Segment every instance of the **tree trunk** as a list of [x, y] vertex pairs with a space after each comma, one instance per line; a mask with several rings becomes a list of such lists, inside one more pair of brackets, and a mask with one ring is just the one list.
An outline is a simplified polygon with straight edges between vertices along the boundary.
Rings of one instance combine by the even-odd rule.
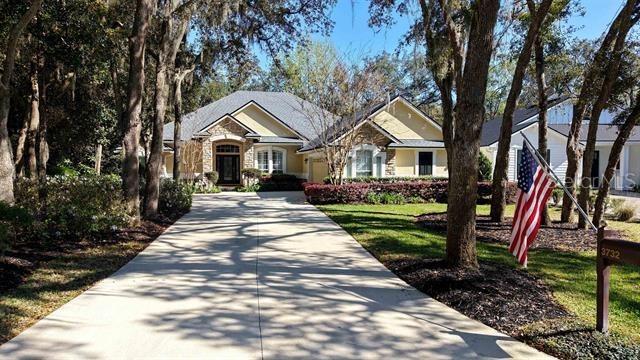
[[43, 0], [33, 0], [29, 8], [11, 29], [8, 35], [2, 74], [0, 77], [0, 201], [14, 203], [14, 195], [13, 182], [15, 174], [14, 162], [8, 129], [8, 120], [10, 108], [11, 86], [11, 82], [15, 65], [15, 59], [18, 47], [18, 41], [27, 26], [35, 16], [41, 7]]
[[131, 36], [129, 40], [129, 71], [127, 103], [124, 118], [125, 129], [123, 142], [125, 155], [122, 174], [124, 197], [129, 214], [134, 217], [134, 221], [138, 221], [140, 216], [139, 195], [139, 165], [138, 150], [140, 139], [141, 123], [140, 119], [144, 87], [145, 47], [145, 42], [150, 17], [153, 6], [153, 0], [137, 0], [136, 13]]
[[194, 70], [194, 67], [188, 69], [179, 71], [176, 75], [174, 82], [174, 128], [173, 141], [174, 145], [173, 168], [173, 179], [177, 181], [180, 177], [181, 152], [182, 144], [181, 134], [182, 116], [182, 82], [187, 75]]
[[[620, 159], [620, 155], [624, 146], [635, 127], [640, 121], [640, 103], [636, 102], [636, 104], [620, 129], [617, 137], [612, 146], [606, 169], [596, 198], [593, 219], [593, 224], [599, 226], [604, 214], [604, 202], [608, 195], [610, 187], [610, 183], [614, 176], [616, 167]], [[640, 102], [640, 97], [636, 100]]]
[[40, 124], [38, 132], [38, 178], [42, 181], [46, 181], [46, 171], [49, 158], [49, 148], [47, 139], [48, 119], [46, 108], [47, 104], [47, 86], [43, 84], [41, 91], [41, 99], [40, 103], [41, 109], [40, 113], [41, 115]]
[[[548, 106], [547, 87], [545, 75], [545, 69], [544, 46], [540, 37], [537, 37], [535, 43], [535, 74], [537, 86], [537, 93], [539, 113], [538, 116], [538, 150], [542, 156], [546, 156], [548, 146], [547, 142], [548, 128], [547, 114]], [[544, 226], [548, 226], [551, 222], [549, 215], [548, 207], [545, 205], [543, 208], [541, 223]]]
[[454, 267], [477, 267], [476, 238], [476, 211], [478, 163], [481, 130], [484, 122], [485, 108], [484, 104], [489, 67], [493, 46], [493, 34], [500, 5], [498, 0], [479, 1], [471, 19], [464, 70], [458, 67], [459, 74], [457, 78], [463, 80], [457, 83], [458, 89], [457, 103], [455, 107], [454, 129], [451, 155], [447, 214], [448, 218], [447, 231], [446, 254], [447, 262]]
[[31, 66], [30, 83], [31, 87], [30, 102], [30, 116], [29, 127], [27, 133], [27, 162], [28, 176], [32, 179], [37, 179], [37, 138], [40, 122], [40, 100], [39, 69], [39, 61], [38, 57], [34, 55], [31, 62]]
[[[593, 100], [594, 94], [594, 88], [599, 87], [598, 84], [601, 78], [602, 69], [607, 66], [607, 55], [618, 34], [620, 28], [625, 18], [630, 17], [638, 0], [627, 0], [626, 4], [611, 24], [608, 31], [603, 40], [601, 45], [596, 54], [593, 61], [585, 71], [584, 78], [578, 98], [573, 107], [572, 122], [570, 128], [566, 147], [567, 159], [567, 166], [565, 178], [565, 186], [571, 195], [575, 197], [575, 186], [579, 161], [582, 156], [580, 144], [580, 132], [586, 109]], [[571, 221], [573, 208], [573, 204], [569, 196], [565, 193], [563, 200], [561, 218], [562, 223]]]
[[[606, 106], [619, 73], [623, 50], [628, 32], [638, 19], [632, 20], [630, 13], [622, 22], [608, 63], [604, 73], [604, 78], [601, 85], [597, 99], [592, 107], [589, 125], [588, 134], [583, 156], [582, 171], [582, 175], [580, 183], [579, 204], [588, 215], [589, 208], [588, 204], [591, 191], [591, 172], [593, 164], [598, 127], [600, 115]], [[582, 229], [587, 229], [587, 219], [580, 215], [578, 223], [578, 227]]]
[[553, 0], [543, 0], [536, 12], [534, 1], [528, 0], [529, 12], [532, 18], [528, 28], [524, 43], [520, 52], [503, 114], [500, 135], [493, 176], [491, 210], [491, 220], [497, 222], [502, 222], [504, 219], [504, 212], [506, 204], [505, 198], [506, 196], [505, 191], [508, 180], [508, 169], [513, 123], [513, 116], [517, 106], [517, 102], [521, 92], [523, 80], [530, 60], [533, 46], [538, 34], [542, 23], [546, 17]]
[[160, 178], [162, 165], [163, 131], [170, 89], [170, 77], [171, 67], [175, 64], [175, 60], [179, 46], [186, 32], [190, 16], [181, 17], [178, 22], [174, 22], [171, 5], [165, 5], [167, 9], [163, 22], [156, 73], [155, 110], [152, 128], [152, 134], [150, 154], [146, 169], [145, 204], [145, 217], [152, 218], [157, 216], [160, 187]]
[[96, 174], [100, 175], [101, 171], [102, 150], [102, 144], [98, 143], [96, 146], [95, 160], [95, 164], [94, 169], [96, 173]]
[[15, 165], [16, 173], [18, 177], [22, 177], [23, 175], [25, 158], [24, 155], [25, 146], [30, 117], [30, 113], [27, 111], [23, 120], [23, 124], [20, 131], [16, 148], [16, 154]]

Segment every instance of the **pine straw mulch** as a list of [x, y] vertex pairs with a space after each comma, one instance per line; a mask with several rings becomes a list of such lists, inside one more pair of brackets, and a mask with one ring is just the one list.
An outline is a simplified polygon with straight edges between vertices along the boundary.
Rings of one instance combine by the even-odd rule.
[[133, 241], [147, 244], [151, 242], [176, 220], [161, 218], [155, 221], [143, 220], [139, 225], [126, 228], [91, 239], [84, 239], [76, 241], [40, 241], [36, 240], [27, 242], [18, 243], [4, 253], [4, 256], [0, 256], [0, 294], [17, 287], [24, 282], [29, 275], [42, 263], [64, 255], [79, 253], [88, 248], [115, 244], [126, 241]]
[[[568, 252], [595, 250], [597, 246], [596, 233], [590, 229], [576, 229], [575, 224], [561, 223], [554, 222], [548, 226], [541, 227], [535, 241], [530, 249], [547, 249]], [[506, 219], [503, 223], [494, 222], [487, 216], [478, 216], [476, 225], [477, 239], [484, 242], [494, 243], [509, 244], [511, 231], [512, 219]], [[447, 213], [429, 213], [420, 215], [416, 219], [417, 224], [421, 227], [441, 231], [446, 231], [447, 221]]]
[[421, 291], [461, 312], [466, 315], [500, 331], [515, 337], [521, 336], [520, 329], [527, 324], [543, 320], [561, 318], [569, 315], [568, 311], [555, 302], [549, 288], [540, 280], [524, 271], [503, 265], [481, 261], [479, 270], [467, 269], [450, 269], [443, 260], [429, 259], [398, 259], [384, 263], [387, 267], [408, 283]]

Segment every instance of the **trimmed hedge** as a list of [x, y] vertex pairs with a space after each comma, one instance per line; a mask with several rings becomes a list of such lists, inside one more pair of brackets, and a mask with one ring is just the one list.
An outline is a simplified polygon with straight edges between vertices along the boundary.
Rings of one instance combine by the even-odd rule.
[[[438, 181], [412, 181], [388, 183], [355, 183], [339, 185], [311, 184], [304, 184], [304, 191], [308, 202], [312, 204], [325, 204], [366, 203], [372, 194], [382, 195], [383, 194], [396, 194], [401, 195], [405, 198], [419, 198], [426, 202], [438, 202], [445, 203], [447, 199], [448, 182], [440, 180]], [[491, 182], [480, 182], [478, 185], [478, 202], [484, 202], [491, 199]], [[507, 201], [513, 204], [517, 191], [515, 183], [509, 183], [507, 187]]]
[[264, 176], [260, 178], [256, 191], [299, 191], [303, 189], [302, 185], [304, 180], [298, 179], [295, 175], [287, 174], [273, 174], [269, 176]]

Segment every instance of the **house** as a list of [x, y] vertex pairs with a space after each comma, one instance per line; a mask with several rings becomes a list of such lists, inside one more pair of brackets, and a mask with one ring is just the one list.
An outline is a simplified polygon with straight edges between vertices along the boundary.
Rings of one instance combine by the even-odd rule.
[[[291, 94], [283, 92], [237, 91], [183, 117], [181, 138], [184, 142], [181, 172], [183, 176], [196, 178], [214, 170], [219, 173], [219, 183], [232, 185], [241, 183], [241, 168], [259, 168], [264, 174], [285, 173], [320, 183], [328, 174], [328, 166], [321, 150], [326, 129], [311, 123], [312, 114], [325, 111]], [[396, 96], [357, 116], [350, 129], [366, 135], [350, 151], [344, 174], [346, 178], [366, 176], [448, 176], [447, 158], [440, 125], [402, 96]], [[558, 176], [564, 178], [567, 162], [565, 149], [572, 115], [572, 98], [565, 96], [550, 100], [548, 111], [549, 126], [547, 159]], [[517, 180], [517, 160], [523, 144], [522, 132], [535, 145], [538, 140], [538, 107], [531, 106], [516, 110], [513, 123], [508, 178], [512, 181]], [[640, 181], [640, 126], [625, 145], [618, 168], [614, 189], [627, 189]], [[617, 127], [609, 124], [615, 115], [604, 112], [599, 127], [592, 177], [595, 184], [599, 184], [607, 162], [611, 147], [617, 135]], [[485, 122], [481, 138], [481, 150], [495, 163], [501, 123], [503, 119], [499, 117]], [[164, 144], [173, 149], [173, 122], [164, 126]], [[171, 149], [164, 152], [165, 174], [172, 173], [173, 157]], [[581, 130], [582, 142], [586, 139], [588, 124], [588, 119]], [[336, 136], [335, 142], [340, 142], [340, 136]]]
[[[566, 147], [572, 116], [573, 106], [572, 99], [568, 96], [562, 96], [550, 100], [547, 113], [548, 123], [548, 150], [545, 156], [551, 167], [560, 179], [564, 179], [567, 166]], [[524, 140], [521, 133], [525, 135], [535, 146], [538, 142], [538, 118], [539, 110], [537, 106], [531, 106], [516, 110], [513, 122], [510, 155], [508, 170], [508, 179], [514, 182], [517, 178], [517, 164]], [[617, 190], [625, 190], [631, 188], [636, 184], [640, 183], [640, 126], [633, 133], [624, 147], [616, 172], [613, 188]], [[615, 115], [609, 112], [603, 112], [598, 128], [595, 155], [591, 173], [592, 182], [595, 187], [599, 185], [608, 161], [612, 145], [617, 136], [618, 130], [617, 126], [611, 124]], [[481, 139], [481, 150], [495, 163], [501, 124], [501, 116], [486, 122], [483, 128]], [[589, 122], [586, 118], [580, 132], [581, 142], [584, 146], [588, 132]], [[582, 174], [581, 163], [578, 175]]]
[[[181, 172], [187, 177], [195, 178], [214, 170], [219, 172], [219, 184], [239, 184], [241, 180], [240, 172], [242, 168], [257, 168], [266, 173], [287, 173], [319, 183], [328, 175], [328, 168], [319, 145], [323, 130], [309, 122], [314, 117], [309, 115], [323, 110], [291, 94], [282, 92], [237, 91], [182, 117], [181, 140], [184, 141]], [[352, 129], [369, 135], [351, 150], [345, 173], [346, 177], [367, 176], [415, 176], [420, 175], [447, 176], [446, 154], [440, 125], [434, 121], [404, 98], [398, 96], [374, 107], [365, 114], [360, 114]], [[167, 123], [164, 128], [163, 140], [168, 147], [173, 148], [173, 123]], [[172, 172], [173, 156], [172, 151], [164, 151], [164, 170], [167, 175]]]

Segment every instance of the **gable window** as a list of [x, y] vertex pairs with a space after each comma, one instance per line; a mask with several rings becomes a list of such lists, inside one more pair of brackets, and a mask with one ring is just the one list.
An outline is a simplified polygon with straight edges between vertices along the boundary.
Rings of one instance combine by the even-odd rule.
[[272, 173], [275, 173], [280, 174], [284, 173], [283, 158], [283, 152], [278, 150], [273, 150], [272, 155], [273, 166], [272, 167]]
[[268, 173], [268, 151], [260, 151], [258, 152], [257, 153], [257, 167], [260, 171], [264, 173]]
[[373, 152], [370, 150], [356, 150], [356, 177], [369, 177], [373, 175]]

